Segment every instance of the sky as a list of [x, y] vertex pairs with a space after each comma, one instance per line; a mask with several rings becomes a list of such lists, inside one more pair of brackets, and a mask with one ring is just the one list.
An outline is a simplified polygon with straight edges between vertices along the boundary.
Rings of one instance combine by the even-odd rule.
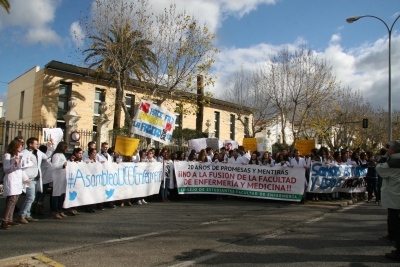
[[[173, 2], [181, 9], [185, 9], [202, 23], [206, 23], [210, 30], [216, 34], [214, 45], [221, 51], [217, 56], [212, 71], [218, 78], [213, 88], [208, 88], [216, 97], [220, 97], [224, 87], [233, 74], [242, 67], [246, 70], [251, 70], [267, 62], [269, 57], [285, 46], [295, 48], [305, 44], [318, 56], [327, 60], [332, 66], [338, 80], [343, 87], [349, 87], [362, 92], [365, 100], [371, 102], [374, 106], [387, 108], [388, 98], [388, 31], [382, 22], [373, 18], [363, 18], [351, 24], [346, 23], [346, 17], [361, 15], [374, 15], [384, 20], [390, 27], [400, 12], [400, 0], [237, 0], [148, 0], [157, 13]], [[9, 0], [11, 7], [11, 15], [0, 9], [0, 101], [6, 102], [8, 83], [35, 66], [42, 68], [52, 60], [81, 66], [83, 57], [77, 50], [76, 41], [72, 32], [77, 29], [78, 21], [85, 15], [89, 14], [89, 8], [93, 0]], [[392, 107], [399, 109], [400, 95], [400, 18], [392, 29]]]

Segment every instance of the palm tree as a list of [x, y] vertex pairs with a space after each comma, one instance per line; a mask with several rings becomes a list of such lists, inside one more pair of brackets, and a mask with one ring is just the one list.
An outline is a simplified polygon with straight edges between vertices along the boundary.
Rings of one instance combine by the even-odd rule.
[[9, 15], [10, 13], [10, 5], [8, 0], [0, 0], [0, 6], [2, 6]]
[[[156, 60], [155, 54], [148, 48], [152, 42], [143, 38], [143, 34], [139, 31], [131, 29], [128, 23], [121, 27], [112, 26], [108, 33], [98, 36], [90, 36], [92, 43], [91, 47], [82, 52], [87, 54], [84, 62], [89, 64], [89, 68], [95, 69], [102, 73], [107, 73], [112, 76], [116, 85], [115, 113], [114, 114], [114, 128], [120, 128], [121, 110], [124, 104], [124, 92], [125, 86], [129, 84], [129, 80], [132, 76], [140, 80], [150, 75], [150, 71], [149, 64], [155, 64]], [[124, 115], [129, 116], [126, 111]]]

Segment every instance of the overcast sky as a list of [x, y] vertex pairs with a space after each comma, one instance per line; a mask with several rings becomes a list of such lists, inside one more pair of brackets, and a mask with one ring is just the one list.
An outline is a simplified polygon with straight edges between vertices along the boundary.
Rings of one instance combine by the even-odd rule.
[[[337, 0], [333, 1], [323, 0], [177, 0], [173, 1], [163, 0], [149, 0], [156, 12], [172, 3], [194, 15], [202, 22], [206, 23], [211, 30], [217, 34], [215, 45], [220, 51], [213, 69], [218, 78], [215, 88], [208, 88], [216, 95], [224, 87], [228, 78], [242, 66], [246, 69], [250, 70], [267, 61], [270, 56], [284, 46], [296, 47], [304, 43], [320, 56], [328, 60], [332, 65], [341, 85], [361, 90], [365, 98], [376, 106], [387, 107], [388, 89], [388, 32], [383, 23], [373, 18], [364, 18], [352, 24], [346, 23], [345, 19], [350, 16], [361, 15], [374, 15], [380, 17], [391, 26], [394, 20], [400, 13], [400, 2], [396, 0]], [[87, 13], [92, 0], [10, 0], [12, 14], [8, 15], [0, 9], [0, 82], [0, 99], [5, 101], [8, 83], [36, 65], [42, 67], [52, 60], [79, 65], [81, 56], [76, 51], [76, 43], [71, 32], [77, 29], [79, 19]], [[400, 21], [393, 27], [392, 40], [392, 78], [393, 108], [399, 108], [400, 94]]]

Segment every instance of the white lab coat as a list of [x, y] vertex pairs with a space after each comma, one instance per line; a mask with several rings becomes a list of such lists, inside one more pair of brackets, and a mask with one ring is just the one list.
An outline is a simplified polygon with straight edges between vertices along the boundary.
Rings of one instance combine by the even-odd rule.
[[[39, 150], [37, 150], [37, 165], [40, 177], [36, 186], [36, 191], [41, 192], [42, 192], [42, 176], [41, 166], [42, 160], [46, 160], [48, 159], [50, 154], [54, 151], [54, 148], [50, 147], [48, 147], [46, 154], [45, 154]], [[27, 148], [20, 153], [32, 153], [32, 151], [29, 151]], [[34, 156], [33, 153], [32, 156]]]
[[107, 159], [103, 154], [102, 151], [99, 151], [96, 156], [96, 162], [102, 163], [104, 160], [104, 162], [108, 162], [112, 163], [113, 161], [113, 157], [107, 153], [104, 153], [107, 155]]
[[55, 153], [52, 157], [52, 171], [53, 187], [53, 191], [52, 196], [59, 196], [62, 194], [66, 193], [67, 180], [66, 173], [66, 169], [62, 167], [66, 161], [67, 163], [67, 160], [64, 154], [60, 153]]
[[291, 164], [287, 161], [283, 164], [283, 166], [281, 162], [275, 162], [275, 166], [282, 166], [289, 167], [290, 165]]
[[6, 196], [20, 195], [22, 193], [24, 180], [25, 181], [29, 179], [28, 178], [25, 172], [23, 172], [19, 162], [17, 166], [13, 165], [15, 164], [15, 157], [10, 157], [12, 156], [8, 153], [7, 153], [3, 155], [3, 169], [5, 173], [3, 189], [4, 189], [3, 195]]
[[244, 157], [240, 156], [239, 155], [236, 159], [232, 156], [233, 157], [228, 158], [228, 163], [237, 164], [248, 164], [248, 159]]
[[49, 159], [45, 160], [43, 160], [41, 166], [41, 171], [43, 176], [42, 177], [42, 184], [47, 184], [52, 182], [53, 181], [52, 174], [52, 165]]
[[296, 167], [307, 167], [307, 163], [304, 158], [301, 158], [300, 156], [298, 164], [296, 160], [293, 156], [293, 158], [291, 158], [290, 163], [291, 166]]
[[[169, 189], [173, 189], [174, 187], [174, 162], [172, 160], [168, 160], [170, 161], [170, 178]], [[165, 178], [165, 170], [166, 172], [165, 160], [163, 163], [163, 181]], [[165, 188], [165, 182], [163, 187]]]

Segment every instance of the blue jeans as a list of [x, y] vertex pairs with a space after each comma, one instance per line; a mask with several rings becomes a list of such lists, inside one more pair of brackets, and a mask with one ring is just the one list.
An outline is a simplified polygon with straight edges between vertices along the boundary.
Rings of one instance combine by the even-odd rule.
[[165, 185], [165, 189], [163, 185], [161, 188], [161, 195], [162, 199], [166, 199], [168, 196], [168, 190], [170, 182], [170, 179], [165, 179], [164, 181]]
[[36, 188], [37, 181], [35, 181], [31, 180], [27, 188], [26, 189], [26, 198], [24, 203], [23, 204], [19, 215], [27, 218], [31, 217], [31, 211], [30, 213], [31, 207], [31, 206], [35, 198]]

